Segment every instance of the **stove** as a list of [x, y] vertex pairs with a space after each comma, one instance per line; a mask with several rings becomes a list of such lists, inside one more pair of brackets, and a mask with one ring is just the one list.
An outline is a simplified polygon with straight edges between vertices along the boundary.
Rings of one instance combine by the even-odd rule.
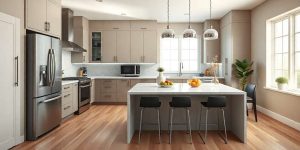
[[91, 97], [90, 93], [91, 91], [91, 79], [87, 77], [67, 77], [62, 79], [63, 81], [72, 80], [78, 80], [78, 107], [79, 107], [77, 112], [76, 113], [76, 114], [80, 114], [89, 109], [90, 105]]

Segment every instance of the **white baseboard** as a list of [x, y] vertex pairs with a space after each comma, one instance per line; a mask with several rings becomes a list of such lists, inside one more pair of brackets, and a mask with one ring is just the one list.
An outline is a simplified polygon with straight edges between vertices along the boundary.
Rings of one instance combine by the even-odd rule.
[[286, 117], [272, 111], [257, 105], [257, 110], [262, 113], [263, 113], [268, 116], [281, 122], [291, 127], [296, 129], [296, 130], [300, 131], [300, 123], [290, 119]]
[[15, 145], [16, 145], [20, 144], [24, 142], [24, 136], [20, 136], [16, 138], [15, 139]]

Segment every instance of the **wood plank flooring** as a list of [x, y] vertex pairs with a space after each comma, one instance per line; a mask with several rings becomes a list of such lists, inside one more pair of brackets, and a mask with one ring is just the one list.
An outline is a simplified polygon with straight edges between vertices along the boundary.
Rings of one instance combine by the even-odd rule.
[[33, 142], [27, 141], [13, 148], [13, 150], [66, 150], [119, 150], [136, 150], [140, 149], [145, 150], [149, 149], [152, 150], [191, 150], [210, 149], [215, 150], [219, 149], [228, 150], [258, 149], [265, 150], [300, 150], [300, 132], [281, 123], [263, 114], [258, 113], [258, 123], [254, 121], [253, 113], [250, 112], [248, 119], [248, 131], [247, 144], [240, 143], [238, 139], [229, 133], [228, 144], [225, 144], [221, 137], [215, 132], [209, 132], [206, 145], [202, 143], [201, 139], [196, 131], [192, 132], [193, 144], [189, 144], [189, 136], [185, 132], [179, 131], [174, 131], [172, 144], [168, 144], [168, 132], [162, 132], [162, 144], [158, 144], [158, 136], [157, 132], [143, 132], [142, 137], [141, 144], [137, 144], [138, 139], [138, 135], [136, 132], [131, 144], [126, 144], [126, 131], [127, 107], [120, 105], [94, 105], [86, 112], [78, 116], [74, 116], [66, 121], [52, 132], [42, 137], [38, 140]]

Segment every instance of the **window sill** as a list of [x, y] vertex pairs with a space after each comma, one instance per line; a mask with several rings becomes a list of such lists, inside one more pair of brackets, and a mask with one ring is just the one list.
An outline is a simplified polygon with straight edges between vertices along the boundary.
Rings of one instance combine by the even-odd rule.
[[280, 90], [276, 88], [272, 87], [264, 87], [264, 89], [265, 89], [277, 92], [291, 95], [296, 96], [300, 96], [300, 92], [299, 91], [285, 90]]

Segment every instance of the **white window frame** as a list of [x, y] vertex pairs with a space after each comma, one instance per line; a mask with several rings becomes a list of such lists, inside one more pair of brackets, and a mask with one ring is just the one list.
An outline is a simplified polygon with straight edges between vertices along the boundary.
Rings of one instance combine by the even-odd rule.
[[[182, 73], [185, 74], [197, 74], [201, 72], [200, 65], [201, 65], [200, 61], [201, 63], [201, 55], [200, 57], [201, 53], [201, 40], [198, 36], [197, 38], [197, 50], [198, 48], [197, 53], [197, 71], [183, 71], [182, 69]], [[182, 43], [183, 37], [178, 35], [177, 35], [174, 37], [178, 39], [178, 62], [177, 67], [178, 65], [178, 71], [167, 71], [166, 69], [165, 73], [176, 74], [174, 73], [179, 73], [180, 64], [182, 61], [181, 53], [182, 51]], [[160, 53], [160, 62], [161, 62], [163, 58], [162, 57]], [[160, 43], [162, 42], [161, 39], [162, 40], [160, 37]], [[160, 52], [161, 50], [161, 44], [160, 46]], [[184, 68], [184, 63], [183, 66]]]
[[267, 70], [266, 75], [266, 87], [269, 88], [275, 89], [277, 85], [276, 85], [274, 76], [275, 64], [274, 62], [275, 58], [275, 28], [275, 23], [282, 21], [288, 18], [289, 20], [289, 42], [288, 57], [289, 55], [288, 74], [289, 82], [288, 87], [288, 91], [291, 91], [295, 93], [300, 93], [300, 88], [297, 88], [297, 83], [295, 63], [296, 52], [295, 45], [295, 38], [296, 34], [300, 34], [300, 32], [296, 33], [295, 30], [296, 24], [295, 17], [300, 14], [300, 13], [299, 9], [287, 13], [274, 18], [267, 21], [267, 27], [266, 31], [267, 37], [267, 45], [266, 62], [267, 60], [266, 66]]

